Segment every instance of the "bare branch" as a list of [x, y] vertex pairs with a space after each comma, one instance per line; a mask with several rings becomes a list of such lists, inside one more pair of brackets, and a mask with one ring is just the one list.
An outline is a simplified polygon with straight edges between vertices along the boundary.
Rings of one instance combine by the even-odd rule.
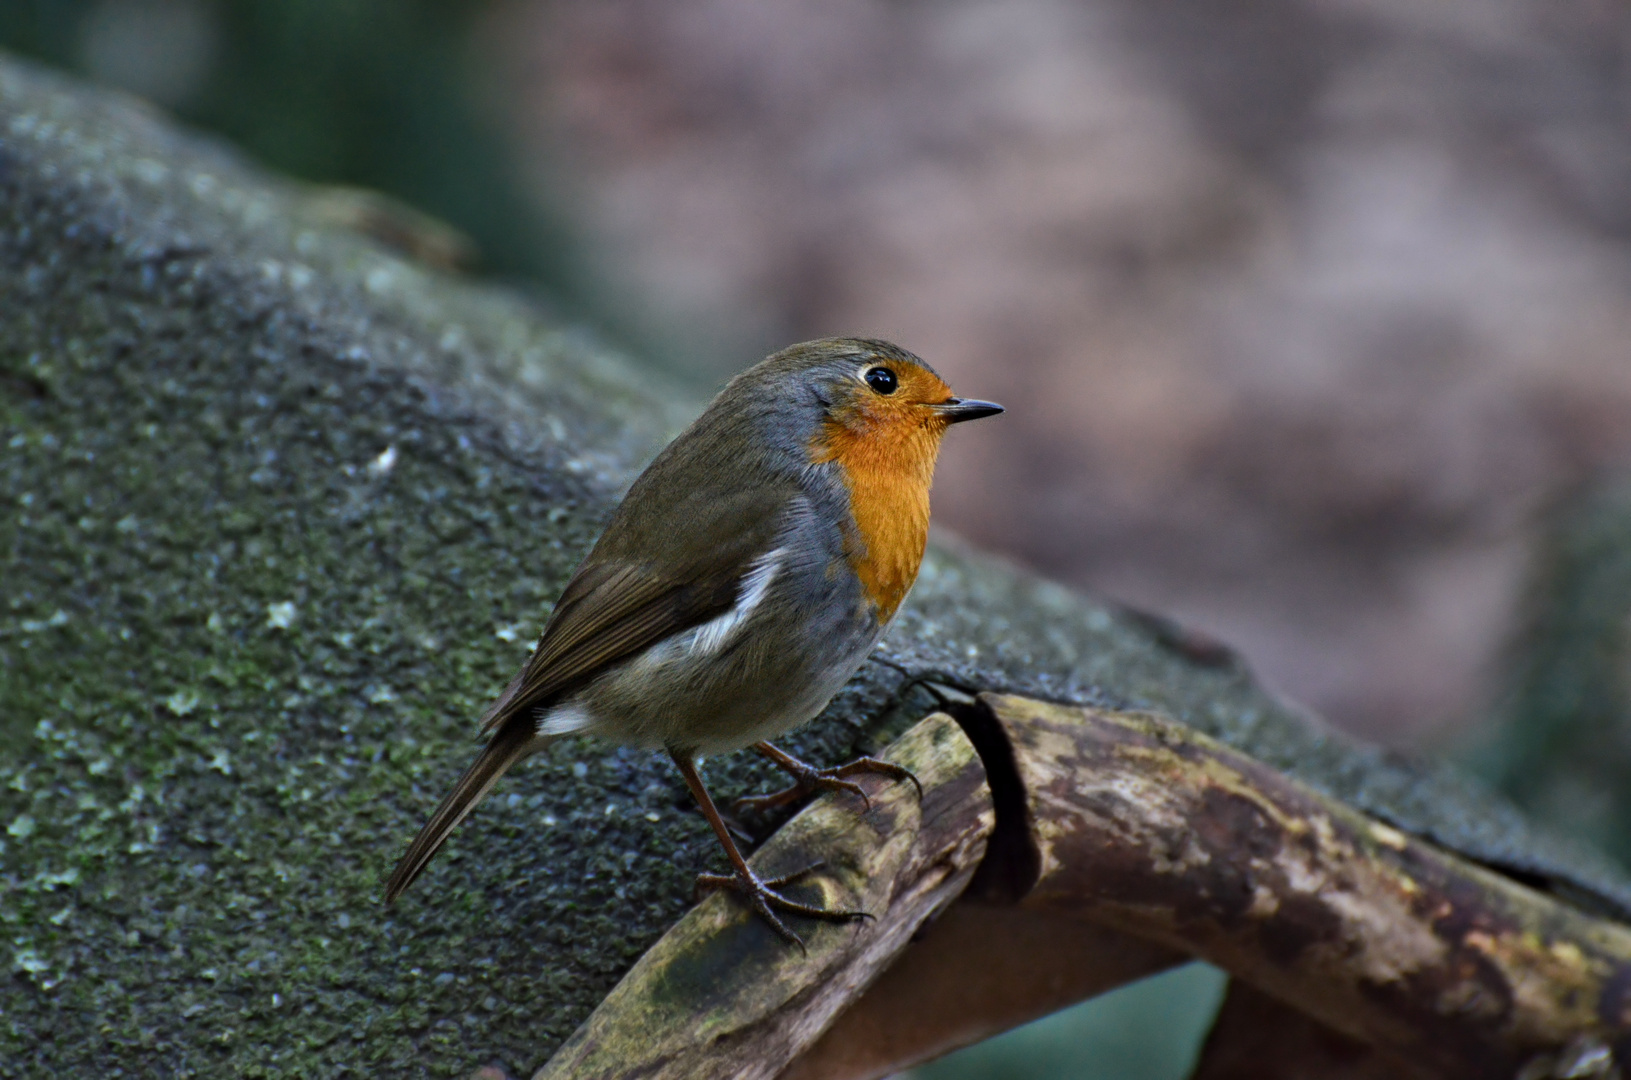
[[[791, 823], [754, 860], [770, 874], [825, 856], [835, 868], [822, 897], [831, 906], [861, 905], [880, 917], [858, 928], [817, 928], [808, 959], [790, 951], [725, 899], [703, 904], [655, 946], [539, 1076], [878, 1078], [1195, 955], [1218, 963], [1255, 991], [1238, 990], [1206, 1053], [1205, 1075], [1230, 1076], [1265, 1050], [1234, 1015], [1296, 1010], [1274, 1045], [1285, 1061], [1328, 1058], [1354, 1074], [1457, 1078], [1553, 1076], [1558, 1062], [1631, 1038], [1631, 929], [1585, 913], [1380, 823], [1190, 729], [1155, 716], [1059, 706], [1011, 696], [984, 695], [959, 718], [986, 755], [983, 769], [949, 717], [931, 716], [890, 750], [925, 781], [922, 817], [908, 789], [879, 787], [861, 829], [850, 805], [824, 799]], [[978, 881], [985, 898], [960, 900], [887, 974], [883, 972], [922, 923], [968, 884], [990, 836], [992, 847]], [[1018, 897], [1017, 905], [991, 906], [992, 896]]]
[[981, 698], [1012, 741], [1043, 869], [1022, 906], [1080, 918], [1201, 956], [1335, 1030], [1396, 1054], [1428, 1076], [1511, 1077], [1538, 1057], [1585, 1038], [1609, 1047], [1631, 1036], [1631, 928], [1591, 916], [1326, 799], [1257, 761], [1177, 724], [1152, 716], [1060, 707], [1015, 697]]
[[1231, 985], [1190, 1080], [1338, 1080], [1397, 1080], [1411, 1073], [1409, 1063], [1335, 1031], [1237, 979]]

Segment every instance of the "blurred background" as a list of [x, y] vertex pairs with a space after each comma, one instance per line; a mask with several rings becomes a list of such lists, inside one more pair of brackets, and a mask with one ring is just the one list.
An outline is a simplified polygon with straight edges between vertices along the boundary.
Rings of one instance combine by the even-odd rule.
[[[1344, 728], [1398, 749], [1454, 753], [1542, 817], [1631, 859], [1631, 491], [1622, 480], [1631, 443], [1631, 4], [1607, 0], [465, 0], [0, 0], [0, 45], [131, 91], [304, 180], [382, 190], [459, 230], [444, 259], [510, 282], [708, 387], [784, 343], [827, 334], [882, 335], [924, 355], [963, 393], [1004, 401], [1008, 417], [948, 442], [936, 491], [936, 520], [1049, 576], [1180, 621], [1239, 649], [1264, 681]], [[1024, 1045], [934, 1076], [1182, 1076], [1183, 1064], [1070, 1065], [1049, 1057], [1047, 1028]], [[1217, 983], [1191, 968], [1156, 997], [1205, 1012]], [[1076, 1021], [1116, 1026], [1152, 1010], [1137, 998]]]

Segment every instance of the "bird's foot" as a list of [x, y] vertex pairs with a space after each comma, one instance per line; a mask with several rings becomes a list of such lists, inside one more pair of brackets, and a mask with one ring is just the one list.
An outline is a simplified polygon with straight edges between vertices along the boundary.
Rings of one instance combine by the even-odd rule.
[[794, 783], [785, 789], [765, 795], [739, 798], [731, 805], [734, 811], [760, 813], [786, 805], [816, 791], [843, 791], [859, 796], [869, 810], [870, 800], [863, 788], [849, 778], [864, 774], [879, 774], [896, 781], [911, 781], [922, 799], [921, 784], [910, 770], [895, 764], [870, 757], [862, 757], [838, 767], [818, 769], [778, 750], [773, 754], [760, 749], [770, 760], [793, 777]]
[[770, 879], [761, 878], [750, 869], [741, 874], [700, 874], [695, 882], [698, 895], [719, 890], [732, 891], [741, 896], [752, 910], [769, 924], [780, 937], [806, 952], [804, 941], [778, 917], [777, 912], [784, 912], [829, 922], [842, 923], [871, 919], [872, 915], [859, 911], [834, 911], [793, 900], [776, 891], [802, 879], [821, 868], [824, 864], [817, 862], [793, 873]]

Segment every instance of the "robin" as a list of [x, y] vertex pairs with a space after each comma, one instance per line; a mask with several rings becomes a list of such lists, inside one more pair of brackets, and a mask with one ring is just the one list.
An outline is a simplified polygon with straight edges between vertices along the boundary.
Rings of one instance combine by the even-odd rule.
[[861, 664], [888, 626], [918, 574], [927, 538], [930, 484], [941, 438], [950, 425], [1004, 411], [991, 402], [959, 399], [928, 364], [883, 340], [834, 338], [793, 345], [735, 377], [692, 425], [662, 451], [632, 486], [600, 538], [568, 582], [530, 658], [483, 717], [484, 748], [414, 839], [386, 883], [385, 903], [392, 903], [419, 874], [454, 829], [511, 766], [564, 735], [579, 733], [668, 751], [726, 852], [734, 873], [699, 877], [698, 888], [734, 890], [785, 939], [800, 943], [776, 912], [839, 921], [866, 916], [799, 903], [776, 891], [797, 876], [762, 880], [746, 863], [697, 771], [701, 757], [751, 746], [794, 778], [788, 790], [741, 802], [759, 808], [782, 805], [814, 790], [863, 791], [851, 778], [867, 772], [915, 782], [905, 769], [867, 757], [829, 770], [809, 766], [765, 741], [813, 718]]

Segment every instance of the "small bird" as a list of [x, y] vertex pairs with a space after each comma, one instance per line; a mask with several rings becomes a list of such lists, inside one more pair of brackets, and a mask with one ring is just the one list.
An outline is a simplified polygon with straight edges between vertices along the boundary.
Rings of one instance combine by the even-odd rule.
[[578, 732], [669, 752], [724, 849], [734, 872], [699, 876], [698, 889], [732, 889], [789, 942], [803, 945], [776, 912], [836, 921], [867, 917], [799, 903], [776, 891], [803, 874], [763, 880], [749, 868], [697, 772], [700, 757], [751, 746], [794, 778], [791, 788], [737, 804], [760, 808], [782, 805], [816, 789], [865, 793], [849, 778], [868, 772], [917, 782], [904, 768], [867, 757], [829, 770], [807, 765], [766, 741], [813, 718], [858, 668], [888, 626], [917, 576], [927, 539], [930, 485], [941, 438], [950, 425], [1004, 411], [991, 402], [959, 399], [926, 362], [878, 339], [831, 338], [790, 346], [735, 377], [692, 425], [665, 448], [634, 483], [600, 538], [567, 583], [530, 658], [482, 718], [486, 745], [408, 847], [385, 885], [388, 905], [408, 887], [456, 827], [511, 766], [560, 737]]

